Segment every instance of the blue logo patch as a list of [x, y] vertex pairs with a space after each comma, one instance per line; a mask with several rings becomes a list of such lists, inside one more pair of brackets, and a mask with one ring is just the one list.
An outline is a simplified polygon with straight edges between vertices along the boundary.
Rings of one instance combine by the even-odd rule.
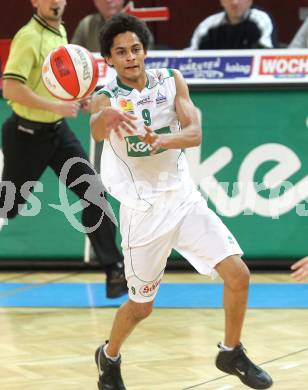
[[158, 105], [166, 102], [167, 101], [167, 97], [165, 96], [158, 90], [158, 91], [156, 99], [156, 104]]

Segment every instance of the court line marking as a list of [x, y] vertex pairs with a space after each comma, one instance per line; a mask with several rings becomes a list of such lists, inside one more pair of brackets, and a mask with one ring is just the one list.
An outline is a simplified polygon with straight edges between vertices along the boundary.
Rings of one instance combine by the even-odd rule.
[[27, 286], [13, 288], [8, 291], [1, 293], [0, 294], [0, 299], [15, 295], [19, 293], [24, 292], [44, 286], [48, 285], [53, 284], [60, 281], [71, 278], [72, 277], [81, 274], [80, 270], [77, 272], [71, 273], [64, 276], [53, 279], [45, 282], [37, 283], [31, 283], [27, 284]]
[[[19, 275], [19, 272], [17, 277], [15, 272], [15, 276], [12, 276], [5, 279], [0, 279], [0, 283], [4, 283], [15, 279], [20, 280], [18, 279], [23, 279], [25, 277], [35, 273], [34, 271], [30, 271], [28, 272], [20, 273]], [[12, 273], [11, 271], [10, 273]]]
[[[270, 360], [260, 363], [259, 366], [278, 361], [288, 357], [292, 356], [308, 351], [308, 347], [307, 347], [300, 350], [292, 352]], [[226, 374], [210, 380], [198, 384], [183, 388], [182, 390], [187, 390], [199, 387], [203, 385], [204, 385], [215, 382], [219, 380], [227, 377], [231, 375], [227, 374]]]
[[[88, 283], [75, 282], [82, 279], [82, 274], [79, 269], [78, 272], [73, 273], [69, 272], [65, 274], [53, 274], [44, 279], [38, 279], [40, 283], [34, 282], [36, 279], [30, 276], [31, 283], [25, 282], [21, 283], [0, 283], [0, 306], [13, 307], [109, 307], [119, 306], [123, 302], [124, 297], [119, 298], [111, 303], [109, 299], [101, 297], [101, 289], [104, 283]], [[182, 283], [167, 283], [163, 285], [162, 293], [155, 302], [156, 309], [161, 307], [168, 308], [211, 309], [222, 309], [221, 297], [222, 291], [222, 285], [217, 286], [212, 284], [198, 284], [194, 285]], [[283, 284], [276, 296], [274, 292], [276, 289], [276, 285], [270, 284], [264, 284], [260, 290], [259, 285], [251, 284], [251, 298], [248, 306], [250, 310], [278, 309], [299, 309], [306, 310], [308, 307], [308, 284], [304, 285], [297, 284], [296, 286]], [[261, 298], [268, 287], [273, 293], [270, 301], [264, 306], [264, 299], [260, 299], [259, 294], [261, 289]], [[35, 294], [33, 288], [40, 289], [43, 295]], [[176, 295], [180, 298], [176, 302], [169, 297]], [[71, 296], [72, 289], [76, 299], [72, 301], [68, 296]], [[200, 298], [200, 292], [205, 292], [204, 300]], [[289, 295], [290, 301], [286, 301], [286, 291]], [[301, 297], [299, 301], [297, 292], [301, 292]], [[70, 278], [76, 283], [69, 283]], [[26, 293], [16, 295], [20, 291]], [[52, 301], [49, 296], [54, 296]], [[74, 274], [79, 275], [74, 278]]]

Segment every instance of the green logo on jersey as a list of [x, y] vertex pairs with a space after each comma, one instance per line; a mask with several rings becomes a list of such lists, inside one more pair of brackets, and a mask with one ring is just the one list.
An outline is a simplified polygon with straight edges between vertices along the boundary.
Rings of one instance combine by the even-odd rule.
[[228, 238], [230, 244], [234, 244], [234, 240], [232, 236], [229, 235]]
[[[150, 156], [150, 153], [152, 149], [151, 145], [142, 142], [138, 136], [126, 136], [125, 139], [127, 147], [127, 153], [129, 157], [139, 157]], [[155, 130], [155, 133], [160, 134], [166, 134], [171, 132], [169, 125], [168, 127], [165, 127]], [[158, 154], [167, 150], [163, 148], [161, 148], [154, 154]]]

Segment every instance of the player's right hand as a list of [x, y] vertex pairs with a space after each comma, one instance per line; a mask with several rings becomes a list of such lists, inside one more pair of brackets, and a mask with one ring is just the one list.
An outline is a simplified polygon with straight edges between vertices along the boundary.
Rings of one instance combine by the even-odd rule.
[[134, 134], [137, 129], [134, 121], [138, 118], [133, 115], [125, 113], [118, 109], [111, 107], [104, 107], [103, 111], [103, 115], [104, 127], [109, 134], [113, 130], [120, 139], [124, 138], [123, 137], [123, 132], [130, 135]]
[[141, 141], [147, 144], [151, 145], [151, 150], [150, 154], [153, 155], [162, 147], [162, 143], [163, 139], [162, 135], [160, 135], [156, 133], [150, 128], [146, 126], [144, 126], [145, 132], [146, 132], [144, 136], [138, 135], [138, 136]]
[[61, 101], [56, 103], [55, 112], [57, 114], [62, 117], [76, 117], [80, 108], [80, 104], [77, 102], [67, 102]]

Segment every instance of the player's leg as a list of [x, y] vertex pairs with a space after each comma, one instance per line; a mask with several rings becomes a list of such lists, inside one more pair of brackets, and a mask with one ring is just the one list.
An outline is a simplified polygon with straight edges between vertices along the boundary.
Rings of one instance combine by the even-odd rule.
[[[72, 186], [71, 189], [80, 199], [85, 199], [88, 204], [84, 209], [82, 215], [82, 222], [86, 229], [87, 233], [98, 259], [106, 271], [107, 277], [107, 296], [113, 298], [125, 294], [127, 290], [123, 266], [123, 259], [115, 243], [115, 227], [113, 222], [106, 216], [100, 204], [105, 203], [104, 194], [104, 189], [99, 177], [94, 170], [88, 161], [87, 155], [79, 141], [64, 121], [61, 127], [59, 137], [59, 142], [50, 165], [55, 172], [59, 177], [64, 164], [74, 158], [78, 160], [71, 165], [67, 173], [67, 176], [62, 179], [68, 187], [76, 181], [77, 184]], [[96, 225], [96, 229], [91, 229]]]
[[135, 302], [130, 299], [122, 305], [117, 312], [115, 317], [110, 336], [107, 349], [108, 356], [115, 357], [119, 355], [120, 349], [122, 345], [135, 328], [137, 324], [149, 316], [152, 312], [153, 300], [146, 302]]
[[226, 347], [233, 348], [240, 344], [242, 329], [247, 305], [249, 281], [249, 270], [245, 264], [238, 255], [232, 255], [227, 257], [216, 265], [215, 269], [224, 281], [224, 295], [223, 299], [225, 314], [225, 333], [224, 344]]
[[109, 342], [99, 347], [95, 353], [95, 360], [98, 368], [99, 376], [98, 383], [99, 389], [121, 390], [125, 390], [125, 385], [121, 373], [121, 363], [120, 348], [126, 339], [132, 332], [138, 323], [150, 315], [152, 310], [153, 301], [144, 303], [137, 303], [129, 299], [118, 310], [116, 314], [112, 328]]
[[33, 189], [35, 183], [43, 173], [53, 152], [54, 146], [54, 138], [49, 139], [47, 143], [45, 138], [50, 136], [44, 132], [40, 124], [24, 121], [14, 114], [3, 124], [2, 131], [2, 144], [4, 160], [0, 193], [0, 217], [10, 219], [16, 216], [27, 199], [27, 197]]
[[250, 361], [244, 351], [241, 341], [241, 334], [247, 303], [249, 279], [249, 270], [239, 256], [243, 253], [236, 240], [217, 215], [207, 208], [206, 202], [202, 199], [192, 207], [181, 223], [176, 241], [175, 247], [200, 273], [214, 276], [219, 273], [224, 281], [225, 336], [224, 343], [219, 345], [220, 349], [216, 362], [217, 367], [223, 371], [238, 376], [240, 380], [248, 386], [258, 389], [266, 389], [272, 385], [272, 381], [269, 375]]
[[110, 390], [125, 389], [121, 376], [120, 367], [120, 349], [125, 340], [131, 333], [139, 322], [148, 317], [151, 313], [154, 300], [159, 288], [169, 254], [171, 252], [173, 232], [164, 235], [142, 245], [134, 246], [137, 241], [141, 243], [141, 238], [142, 230], [147, 231], [147, 220], [151, 223], [152, 218], [142, 218], [142, 213], [131, 210], [123, 217], [123, 208], [121, 208], [121, 226], [122, 242], [125, 266], [125, 271], [129, 292], [129, 300], [120, 307], [116, 314], [108, 343], [99, 347], [96, 353], [96, 361], [99, 371], [99, 385], [101, 389], [105, 386], [110, 386]]
[[234, 347], [240, 343], [240, 336], [247, 303], [249, 279], [249, 271], [246, 265], [237, 254], [241, 254], [242, 251], [232, 234], [221, 221], [218, 216], [207, 207], [205, 201], [201, 200], [182, 221], [177, 239], [176, 249], [186, 257], [199, 272], [205, 274], [209, 274], [215, 277], [218, 272], [224, 281], [224, 306], [226, 315], [225, 324], [225, 338], [224, 342], [227, 347]]
[[216, 366], [224, 372], [238, 376], [243, 383], [250, 387], [258, 389], [266, 389], [272, 386], [272, 379], [266, 372], [252, 362], [247, 356], [240, 339], [247, 303], [248, 293], [249, 271], [239, 256], [234, 255], [226, 258], [215, 267], [217, 271], [224, 281], [224, 298], [225, 320], [225, 337], [224, 344], [218, 344], [220, 350], [216, 359]]
[[129, 292], [129, 301], [122, 306], [117, 313], [112, 329], [107, 352], [112, 356], [116, 356], [119, 352], [121, 345], [137, 324], [143, 319], [151, 314], [153, 301], [158, 291], [168, 257], [171, 251], [171, 244], [164, 236], [144, 246], [124, 248], [125, 275], [126, 275]]

